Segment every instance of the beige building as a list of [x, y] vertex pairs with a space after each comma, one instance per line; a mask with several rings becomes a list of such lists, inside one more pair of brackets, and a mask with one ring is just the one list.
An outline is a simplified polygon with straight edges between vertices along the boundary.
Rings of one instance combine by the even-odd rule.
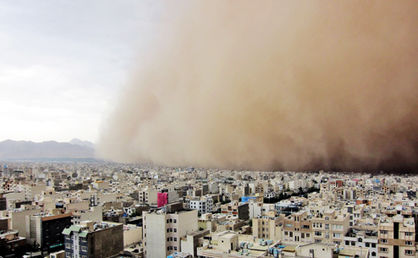
[[93, 207], [87, 208], [86, 210], [82, 209], [73, 211], [72, 213], [73, 215], [73, 224], [80, 224], [81, 221], [87, 221], [102, 222], [103, 218], [103, 207], [101, 206], [95, 206]]
[[149, 188], [147, 188], [141, 191], [138, 191], [138, 198], [140, 203], [151, 205], [156, 205], [157, 203], [157, 195], [158, 191], [155, 189]]
[[276, 231], [278, 230], [277, 226], [279, 221], [277, 218], [264, 216], [257, 218], [253, 218], [252, 223], [252, 233], [255, 238], [259, 238], [264, 239], [273, 240], [275, 241], [280, 240], [280, 236], [278, 232]]
[[10, 212], [11, 220], [11, 228], [18, 231], [19, 232], [19, 236], [24, 237], [28, 239], [30, 238], [30, 217], [41, 212], [41, 209], [37, 208], [33, 206], [29, 206], [28, 209], [24, 209]]
[[345, 235], [349, 229], [349, 225], [350, 219], [349, 214], [338, 213], [334, 210], [328, 210], [312, 218], [311, 223], [312, 221], [313, 238], [315, 242], [342, 244]]
[[202, 246], [197, 248], [197, 256], [200, 257], [217, 258], [242, 257], [249, 257], [256, 258], [266, 257], [268, 253], [269, 248], [273, 246], [273, 244], [263, 240], [255, 238], [250, 235], [245, 235], [239, 234], [235, 232], [229, 231], [215, 233], [211, 235], [211, 240], [204, 240]]
[[405, 218], [401, 215], [397, 215], [390, 218], [388, 217], [381, 220], [378, 227], [378, 256], [381, 258], [398, 257], [403, 258], [414, 257], [416, 256], [415, 241], [415, 224], [413, 218]]
[[143, 243], [145, 251], [145, 257], [166, 257], [170, 254], [181, 250], [180, 249], [181, 238], [189, 234], [198, 230], [198, 211], [196, 210], [187, 211], [183, 210], [175, 211], [169, 211], [165, 212], [162, 210], [143, 212]]
[[122, 246], [126, 247], [137, 243], [141, 241], [142, 241], [142, 227], [136, 227], [138, 226], [128, 224], [123, 226], [123, 239], [124, 245]]
[[293, 242], [310, 243], [314, 241], [313, 238], [312, 223], [311, 218], [306, 211], [302, 212], [298, 212], [284, 218], [280, 220], [279, 226], [281, 229], [281, 238], [277, 238], [284, 241], [289, 242]]

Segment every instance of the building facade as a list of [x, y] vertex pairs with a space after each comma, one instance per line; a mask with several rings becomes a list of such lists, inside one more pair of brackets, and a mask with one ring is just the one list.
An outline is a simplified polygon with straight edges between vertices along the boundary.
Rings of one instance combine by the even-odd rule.
[[101, 222], [102, 223], [89, 222], [91, 221], [77, 225], [73, 225], [63, 230], [63, 234], [65, 237], [65, 257], [72, 258], [104, 257], [108, 257], [114, 255], [116, 255], [123, 250], [123, 226], [121, 223]]

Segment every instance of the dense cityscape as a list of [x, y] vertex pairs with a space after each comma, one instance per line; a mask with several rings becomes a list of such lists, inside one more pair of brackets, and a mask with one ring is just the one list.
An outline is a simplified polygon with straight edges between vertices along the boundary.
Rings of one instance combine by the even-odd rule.
[[314, 0], [304, 1], [282, 0], [122, 0], [0, 0], [0, 146], [0, 258], [263, 258], [418, 258], [418, 0]]
[[416, 228], [418, 216], [417, 197], [418, 176], [412, 175], [373, 175], [365, 173], [344, 173], [319, 171], [303, 173], [286, 172], [236, 171], [210, 169], [161, 167], [99, 162], [3, 162], [1, 167], [0, 220], [0, 256], [7, 257], [184, 257], [358, 257], [364, 258], [405, 257], [416, 257]]

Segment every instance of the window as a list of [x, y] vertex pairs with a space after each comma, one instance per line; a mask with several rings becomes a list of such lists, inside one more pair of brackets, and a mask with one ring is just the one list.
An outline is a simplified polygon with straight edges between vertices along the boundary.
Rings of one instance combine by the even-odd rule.
[[86, 246], [82, 246], [81, 248], [82, 252], [87, 252], [87, 247]]
[[413, 255], [413, 250], [405, 250], [405, 255]]
[[405, 232], [405, 236], [413, 236], [413, 232]]
[[177, 232], [177, 230], [178, 229], [174, 228], [174, 232]]
[[381, 238], [380, 243], [386, 244], [384, 243], [387, 243], [387, 239], [382, 239]]
[[384, 252], [384, 253], [388, 252], [388, 248], [384, 248], [382, 246], [379, 250], [381, 251], [379, 252]]
[[68, 243], [66, 243], [65, 246], [66, 249], [71, 249], [71, 245]]
[[413, 245], [412, 241], [405, 241], [405, 244], [411, 246]]

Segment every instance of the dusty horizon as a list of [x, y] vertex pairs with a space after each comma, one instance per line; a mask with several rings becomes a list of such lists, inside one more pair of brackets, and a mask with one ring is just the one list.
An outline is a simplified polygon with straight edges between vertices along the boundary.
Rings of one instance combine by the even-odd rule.
[[120, 162], [152, 162], [159, 165], [209, 167], [237, 169], [241, 168], [259, 170], [309, 170], [318, 169], [363, 170], [415, 170], [418, 166], [418, 27], [417, 2], [410, 0], [401, 4], [389, 1], [320, 1], [301, 2], [283, 1], [265, 1], [262, 5], [249, 1], [220, 1], [202, 2], [182, 1], [165, 5], [160, 14], [161, 20], [149, 28], [156, 34], [139, 47], [137, 65], [133, 70], [131, 80], [120, 95], [119, 101], [103, 127], [98, 146], [99, 157]]

